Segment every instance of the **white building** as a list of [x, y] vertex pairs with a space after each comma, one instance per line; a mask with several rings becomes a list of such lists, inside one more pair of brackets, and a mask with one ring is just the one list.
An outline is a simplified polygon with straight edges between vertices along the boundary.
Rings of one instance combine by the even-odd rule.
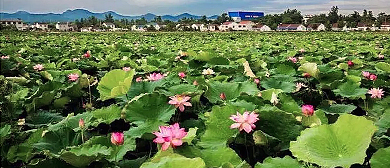
[[47, 30], [48, 28], [48, 24], [44, 23], [36, 23], [32, 25], [31, 24], [31, 28], [39, 29], [43, 30]]
[[154, 22], [146, 24], [147, 27], [153, 26], [155, 29], [156, 30], [158, 31], [162, 28], [166, 27], [166, 25], [161, 25], [157, 23]]
[[219, 25], [215, 24], [209, 24], [207, 27], [208, 31], [216, 31]]
[[82, 32], [91, 32], [92, 31], [92, 27], [83, 27], [79, 30]]
[[191, 27], [192, 29], [200, 31], [207, 31], [208, 30], [208, 26], [207, 26], [203, 24], [192, 24]]
[[366, 30], [370, 28], [364, 23], [361, 23], [359, 22], [357, 26], [357, 30], [362, 31], [368, 31]]
[[73, 29], [73, 27], [70, 27], [68, 22], [64, 23], [57, 22], [56, 25], [56, 29], [60, 31], [72, 31]]
[[306, 27], [304, 25], [300, 24], [282, 24], [282, 23], [278, 25], [277, 30], [280, 31], [306, 31]]
[[266, 31], [272, 31], [272, 30], [269, 26], [261, 24], [257, 24], [253, 26], [252, 29], [254, 31], [263, 31], [261, 32]]
[[239, 25], [235, 22], [224, 22], [221, 26], [220, 24], [219, 30], [222, 31], [228, 31], [236, 29], [238, 26]]
[[115, 29], [115, 24], [108, 22], [106, 24], [106, 22], [102, 24], [104, 27], [114, 30], [112, 29]]
[[381, 24], [380, 29], [382, 31], [390, 31], [390, 22], [385, 22]]
[[25, 30], [26, 28], [23, 23], [22, 20], [10, 19], [8, 20], [1, 20], [0, 22], [2, 25], [9, 26], [16, 25], [14, 26], [18, 29], [16, 30]]
[[139, 31], [143, 32], [147, 30], [147, 27], [144, 25], [133, 25], [131, 28], [132, 31]]
[[310, 31], [325, 31], [326, 29], [325, 25], [321, 23], [311, 23], [313, 24], [309, 24], [307, 27], [307, 30]]
[[252, 27], [256, 24], [251, 21], [242, 21], [240, 22], [239, 22], [237, 26], [234, 28], [233, 29], [233, 30], [242, 31], [248, 31], [252, 30]]

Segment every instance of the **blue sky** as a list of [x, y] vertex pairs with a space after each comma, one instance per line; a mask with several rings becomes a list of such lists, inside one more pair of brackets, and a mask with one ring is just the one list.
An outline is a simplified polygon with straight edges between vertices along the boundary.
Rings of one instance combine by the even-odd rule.
[[50, 12], [55, 13], [61, 13], [69, 9], [75, 9], [80, 8], [87, 9], [94, 12], [103, 12], [111, 10], [124, 15], [138, 15], [148, 13], [153, 13], [158, 15], [171, 14], [180, 14], [186, 12], [198, 15], [209, 15], [220, 14], [224, 12], [236, 10], [253, 11], [262, 11], [267, 14], [274, 13], [278, 13], [282, 12], [288, 8], [292, 9], [295, 8], [299, 10], [304, 14], [310, 14], [327, 13], [332, 6], [339, 6], [340, 10], [340, 13], [347, 14], [351, 13], [355, 10], [359, 11], [361, 14], [363, 9], [372, 10], [375, 15], [381, 12], [390, 13], [390, 0], [0, 0], [0, 12], [15, 12], [21, 10], [33, 13], [46, 13]]

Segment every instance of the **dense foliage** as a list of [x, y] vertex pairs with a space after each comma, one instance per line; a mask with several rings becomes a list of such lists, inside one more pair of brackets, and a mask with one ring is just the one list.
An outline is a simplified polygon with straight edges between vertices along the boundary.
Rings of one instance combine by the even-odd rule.
[[0, 37], [1, 69], [0, 81], [1, 141], [1, 167], [226, 167], [254, 167], [258, 168], [281, 167], [370, 167], [374, 168], [389, 167], [390, 143], [390, 34], [380, 33], [276, 33], [262, 34], [252, 33], [108, 33], [3, 33]]

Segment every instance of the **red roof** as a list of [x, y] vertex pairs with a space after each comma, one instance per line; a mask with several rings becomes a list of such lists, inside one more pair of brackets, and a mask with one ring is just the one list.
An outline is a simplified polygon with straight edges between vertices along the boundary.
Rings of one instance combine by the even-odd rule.
[[223, 25], [228, 25], [233, 22], [224, 22]]
[[250, 21], [242, 21], [238, 24], [252, 24], [254, 22]]

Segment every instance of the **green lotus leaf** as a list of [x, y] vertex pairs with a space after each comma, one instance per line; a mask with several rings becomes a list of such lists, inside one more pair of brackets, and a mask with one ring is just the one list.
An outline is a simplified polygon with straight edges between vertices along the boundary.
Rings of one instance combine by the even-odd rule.
[[7, 138], [5, 137], [11, 133], [11, 125], [7, 125], [9, 124], [5, 125], [0, 129], [0, 145], [2, 146], [3, 141]]
[[57, 130], [47, 132], [43, 135], [42, 133], [42, 138], [39, 142], [34, 144], [34, 147], [40, 150], [48, 150], [52, 153], [56, 154], [60, 152], [63, 148], [64, 149], [69, 146], [75, 146], [81, 143], [81, 137], [79, 133], [77, 133], [68, 127], [63, 127]]
[[30, 135], [26, 141], [18, 145], [12, 146], [9, 149], [6, 157], [8, 158], [6, 159], [12, 163], [16, 162], [17, 160], [21, 160], [26, 162], [32, 158], [36, 152], [33, 145], [43, 139], [42, 138], [43, 129], [39, 129], [37, 130], [36, 130]]
[[115, 105], [112, 105], [108, 107], [104, 107], [100, 109], [95, 110], [91, 112], [94, 118], [99, 119], [97, 120], [100, 121], [95, 123], [96, 127], [99, 123], [106, 123], [108, 124], [114, 121], [115, 120], [120, 118], [122, 109], [119, 107]]
[[317, 64], [315, 63], [305, 63], [299, 67], [298, 70], [301, 71], [308, 73], [312, 76], [316, 78], [318, 77], [320, 71], [319, 70], [317, 67]]
[[299, 163], [297, 160], [293, 159], [289, 156], [285, 156], [284, 158], [276, 158], [268, 157], [262, 162], [264, 163], [257, 163], [255, 166], [255, 168], [302, 168], [303, 166], [299, 164]]
[[388, 148], [382, 148], [375, 152], [370, 160], [370, 164], [372, 168], [386, 168], [390, 167], [390, 147], [386, 147]]
[[241, 93], [247, 93], [251, 95], [256, 95], [259, 91], [257, 88], [256, 84], [247, 82], [237, 83], [212, 81], [208, 83], [208, 89], [205, 94], [205, 96], [209, 101], [213, 103], [217, 103], [218, 101], [222, 101], [219, 94], [224, 93], [226, 96], [226, 101], [232, 100], [240, 96]]
[[162, 87], [166, 82], [166, 80], [164, 79], [161, 80], [152, 82], [137, 82], [132, 84], [130, 89], [127, 94], [128, 98], [131, 99], [142, 94], [147, 93], [151, 93], [157, 89], [155, 88]]
[[333, 90], [334, 93], [343, 97], [352, 98], [356, 98], [365, 97], [366, 92], [367, 94], [368, 89], [364, 88], [360, 88], [358, 83], [352, 82], [353, 81], [348, 81], [348, 82], [341, 84], [337, 89]]
[[339, 104], [333, 104], [333, 105], [326, 107], [321, 108], [321, 110], [322, 110], [327, 114], [335, 114], [346, 113], [350, 113], [357, 108], [357, 107], [353, 105]]
[[206, 122], [206, 130], [202, 137], [200, 142], [198, 142], [198, 145], [204, 148], [217, 148], [226, 147], [228, 139], [232, 138], [232, 137], [238, 133], [238, 130], [232, 129], [230, 129], [231, 124], [235, 123], [230, 119], [229, 118], [232, 114], [236, 114], [237, 113], [236, 108], [233, 107], [235, 106], [213, 106], [212, 110]]
[[132, 83], [133, 77], [135, 73], [134, 69], [127, 71], [128, 72], [118, 69], [114, 69], [116, 70], [111, 70], [110, 72], [106, 73], [99, 83], [97, 88], [99, 91], [100, 95], [100, 99], [104, 101], [105, 100], [113, 98], [124, 95], [128, 92]]
[[220, 147], [222, 148], [212, 149], [207, 149], [201, 150], [202, 158], [206, 164], [207, 167], [220, 167], [228, 163], [229, 165], [233, 165], [233, 167], [237, 166], [244, 163], [245, 164], [246, 164], [245, 161], [242, 161], [235, 151], [230, 148], [226, 147]]
[[274, 78], [270, 78], [270, 79], [261, 82], [261, 86], [265, 88], [266, 89], [279, 89], [287, 93], [291, 93], [294, 89], [295, 91], [295, 84], [293, 82], [289, 82], [278, 80]]
[[371, 138], [376, 129], [372, 121], [368, 120], [363, 117], [356, 116], [348, 114], [345, 114], [340, 116], [338, 120], [334, 124], [328, 125], [323, 125], [316, 127], [307, 129], [301, 132], [301, 134], [296, 141], [292, 141], [290, 144], [290, 150], [294, 156], [303, 161], [317, 164], [324, 167], [335, 167], [339, 166], [344, 167], [348, 167], [353, 164], [358, 163], [362, 164], [366, 156], [365, 152], [371, 142]]
[[202, 168], [206, 167], [205, 163], [202, 159], [198, 157], [194, 158], [187, 158], [183, 156], [176, 154], [172, 154], [168, 155], [157, 160], [159, 161], [146, 162], [140, 166], [142, 167], [140, 168], [157, 168], [155, 167], [164, 168], [178, 168], [182, 167], [195, 168]]
[[387, 72], [390, 72], [390, 64], [388, 63], [382, 62], [380, 62], [376, 64], [375, 67], [376, 69]]
[[182, 139], [184, 143], [185, 142], [186, 142], [191, 145], [192, 144], [192, 140], [196, 137], [196, 133], [198, 129], [197, 127], [193, 128], [189, 128], [189, 130], [186, 136]]
[[288, 149], [290, 141], [291, 141], [295, 140], [297, 136], [298, 138], [300, 131], [304, 129], [296, 119], [295, 116], [290, 113], [285, 112], [273, 106], [267, 105], [260, 108], [258, 113], [259, 115], [259, 120], [256, 124], [257, 128], [255, 129], [259, 129], [261, 130], [265, 133], [269, 135], [279, 139], [281, 142], [281, 148], [284, 149]]
[[382, 116], [381, 116], [379, 120], [376, 121], [375, 125], [378, 126], [379, 129], [376, 134], [382, 134], [387, 132], [387, 131], [390, 127], [390, 111], [385, 112]]
[[126, 115], [126, 119], [132, 122], [137, 125], [137, 127], [133, 127], [125, 133], [134, 137], [139, 137], [146, 133], [151, 133], [158, 130], [158, 125], [163, 125], [170, 120], [171, 116], [174, 114], [176, 109], [175, 106], [168, 104], [168, 100], [165, 96], [156, 93], [152, 94], [146, 94], [139, 98], [138, 100], [130, 102], [125, 108]]
[[195, 86], [191, 84], [182, 84], [180, 85], [176, 85], [169, 88], [168, 90], [171, 94], [170, 96], [176, 95], [179, 94], [185, 94], [196, 92], [197, 90]]
[[86, 112], [85, 113], [79, 114], [75, 116], [72, 115], [74, 114], [70, 114], [65, 118], [61, 121], [55, 124], [49, 126], [47, 130], [50, 131], [55, 131], [59, 129], [61, 129], [67, 127], [72, 129], [76, 129], [79, 128], [79, 120], [82, 118], [85, 122], [86, 125], [89, 125], [91, 121], [93, 116], [92, 113]]
[[60, 157], [62, 159], [66, 162], [76, 167], [83, 167], [87, 166], [91, 163], [96, 160], [101, 156], [105, 156], [110, 155], [110, 149], [105, 146], [99, 145], [94, 145], [92, 146], [87, 146], [73, 147], [68, 151], [62, 151]]

